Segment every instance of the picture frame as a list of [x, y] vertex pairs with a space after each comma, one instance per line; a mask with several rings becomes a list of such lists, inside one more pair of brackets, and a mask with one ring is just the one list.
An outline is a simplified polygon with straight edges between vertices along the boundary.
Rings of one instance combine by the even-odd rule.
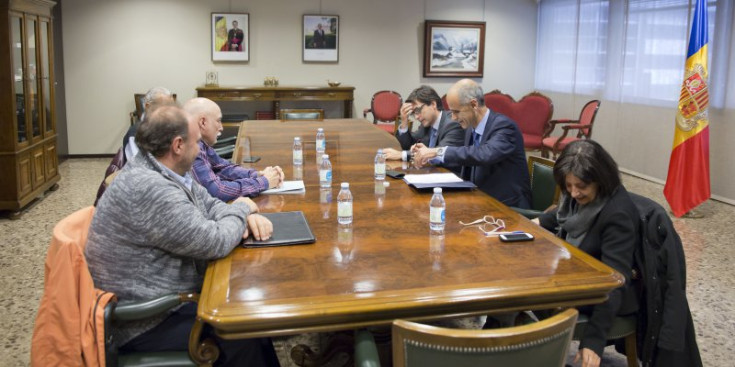
[[426, 20], [425, 24], [424, 77], [455, 77], [459, 76], [470, 77], [482, 77], [484, 69], [485, 27], [486, 22]]
[[249, 30], [249, 13], [211, 13], [211, 53], [213, 62], [248, 62], [250, 53]]
[[333, 62], [335, 63], [339, 61], [339, 16], [335, 15], [311, 15], [307, 14], [303, 15], [302, 32], [302, 60], [305, 62]]

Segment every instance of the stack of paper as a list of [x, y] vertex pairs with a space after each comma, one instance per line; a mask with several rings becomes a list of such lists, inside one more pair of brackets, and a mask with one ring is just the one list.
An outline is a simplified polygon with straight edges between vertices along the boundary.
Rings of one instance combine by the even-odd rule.
[[262, 192], [262, 194], [294, 194], [305, 193], [305, 186], [303, 180], [297, 181], [284, 181], [281, 187], [277, 188], [269, 189]]

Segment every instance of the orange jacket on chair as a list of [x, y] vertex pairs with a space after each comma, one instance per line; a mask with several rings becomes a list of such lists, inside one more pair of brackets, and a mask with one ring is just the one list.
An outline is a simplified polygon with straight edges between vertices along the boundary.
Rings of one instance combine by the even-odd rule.
[[104, 341], [104, 307], [114, 298], [114, 294], [95, 289], [84, 255], [84, 247], [86, 243], [88, 230], [94, 213], [94, 207], [90, 206], [73, 213], [60, 221], [55, 227], [45, 262], [45, 272], [44, 289], [35, 323], [31, 346], [31, 366], [105, 366]]

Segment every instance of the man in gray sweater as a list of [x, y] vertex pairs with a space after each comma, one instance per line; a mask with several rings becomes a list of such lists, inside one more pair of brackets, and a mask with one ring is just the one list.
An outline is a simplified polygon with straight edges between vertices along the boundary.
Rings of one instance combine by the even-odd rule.
[[[268, 239], [272, 233], [272, 223], [256, 213], [257, 207], [250, 199], [240, 198], [229, 205], [210, 196], [202, 186], [193, 181], [189, 172], [199, 151], [200, 132], [195, 120], [178, 106], [166, 105], [149, 112], [136, 133], [136, 141], [142, 152], [123, 168], [99, 202], [89, 232], [85, 254], [96, 287], [115, 293], [121, 303], [149, 299], [172, 293], [201, 291], [206, 261], [227, 256], [250, 231], [256, 239]], [[196, 304], [187, 304], [168, 314], [118, 326], [112, 334], [121, 351], [160, 351], [187, 350], [189, 332], [196, 316]], [[213, 336], [221, 351], [217, 365], [277, 366], [278, 361], [269, 339], [250, 339], [235, 341], [225, 341]], [[205, 334], [214, 334], [208, 329]]]

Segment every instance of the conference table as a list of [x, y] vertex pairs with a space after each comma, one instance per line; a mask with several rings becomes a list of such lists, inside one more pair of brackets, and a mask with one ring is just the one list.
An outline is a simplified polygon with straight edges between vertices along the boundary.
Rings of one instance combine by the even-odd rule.
[[[198, 308], [198, 316], [224, 338], [231, 339], [343, 330], [390, 324], [395, 319], [430, 320], [518, 310], [541, 309], [599, 303], [605, 300], [609, 291], [623, 284], [623, 277], [612, 269], [551, 234], [479, 190], [445, 191], [446, 227], [443, 234], [432, 234], [429, 229], [429, 202], [433, 192], [416, 191], [401, 180], [387, 178], [383, 181], [374, 179], [374, 157], [378, 148], [401, 148], [394, 137], [364, 119], [335, 119], [320, 121], [245, 121], [240, 126], [235, 160], [248, 153], [262, 158], [258, 163], [244, 165], [260, 169], [277, 165], [283, 168], [287, 180], [303, 180], [307, 189], [301, 194], [261, 195], [254, 199], [262, 212], [302, 211], [316, 237], [314, 244], [256, 248], [237, 248], [229, 256], [212, 262], [207, 268]], [[503, 243], [495, 236], [485, 236], [477, 225], [463, 226], [458, 221], [471, 222], [486, 215], [503, 220], [508, 231], [523, 230], [536, 236], [532, 242]], [[318, 127], [325, 128], [326, 146], [333, 168], [332, 189], [319, 189], [315, 134]], [[336, 199], [340, 182], [349, 182], [353, 198], [353, 223], [349, 226], [337, 225]], [[292, 142], [297, 135], [304, 141], [304, 163], [301, 167], [292, 165]], [[439, 168], [411, 168], [405, 162], [388, 162], [392, 168], [410, 173], [444, 172]]]

